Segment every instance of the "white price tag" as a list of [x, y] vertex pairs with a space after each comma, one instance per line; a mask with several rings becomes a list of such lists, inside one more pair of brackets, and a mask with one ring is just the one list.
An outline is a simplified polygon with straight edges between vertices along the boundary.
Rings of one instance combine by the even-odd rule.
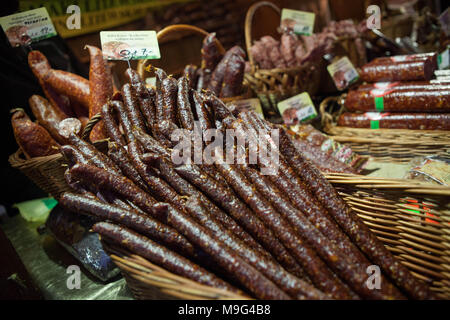
[[353, 83], [359, 79], [359, 75], [357, 71], [354, 67], [350, 60], [346, 57], [343, 57], [327, 66], [327, 69], [333, 80], [338, 90], [342, 90], [346, 89], [349, 85]]

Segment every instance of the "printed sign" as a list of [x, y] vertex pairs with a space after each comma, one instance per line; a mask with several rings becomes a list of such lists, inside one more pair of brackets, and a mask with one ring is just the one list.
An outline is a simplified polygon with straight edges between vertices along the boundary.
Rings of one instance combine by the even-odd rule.
[[438, 55], [438, 68], [441, 70], [449, 68], [450, 64], [450, 58], [449, 47], [447, 47], [442, 53]]
[[37, 9], [31, 10], [3, 17], [0, 18], [0, 23], [10, 43], [14, 47], [27, 44], [58, 35], [49, 16], [46, 8], [39, 8]]
[[103, 31], [99, 33], [104, 57], [109, 60], [126, 60], [149, 59], [157, 59], [161, 58], [158, 43], [155, 31]]
[[310, 35], [313, 33], [315, 17], [315, 14], [310, 12], [287, 9], [283, 8], [281, 14], [281, 29], [287, 29], [291, 30], [295, 33], [301, 35]]
[[354, 67], [350, 60], [346, 57], [343, 57], [327, 66], [327, 69], [333, 80], [338, 90], [343, 90], [353, 83], [359, 79], [359, 75], [357, 71]]
[[264, 120], [264, 115], [262, 109], [260, 101], [258, 98], [253, 98], [251, 99], [246, 99], [229, 102], [227, 105], [234, 105], [238, 111], [239, 112], [245, 111], [246, 110], [250, 110], [255, 112], [261, 116]]
[[317, 116], [317, 112], [311, 99], [307, 92], [303, 92], [303, 93], [282, 101], [278, 103], [277, 107], [279, 111], [282, 116], [284, 123], [288, 126], [290, 126], [313, 119]]

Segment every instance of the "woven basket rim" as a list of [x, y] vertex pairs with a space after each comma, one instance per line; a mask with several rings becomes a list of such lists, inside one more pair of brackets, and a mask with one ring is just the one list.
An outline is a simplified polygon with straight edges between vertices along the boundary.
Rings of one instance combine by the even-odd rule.
[[[190, 296], [190, 299], [204, 299], [208, 298], [221, 299], [247, 300], [252, 298], [243, 294], [233, 293], [223, 289], [216, 288], [198, 283], [192, 280], [172, 273], [152, 263], [143, 257], [115, 245], [102, 239], [101, 240], [102, 244], [114, 262], [120, 264], [122, 272], [127, 272], [129, 276], [134, 277], [139, 276], [145, 278], [147, 274], [151, 275], [147, 280], [160, 290], [167, 290], [180, 291]], [[126, 268], [122, 268], [125, 264]]]

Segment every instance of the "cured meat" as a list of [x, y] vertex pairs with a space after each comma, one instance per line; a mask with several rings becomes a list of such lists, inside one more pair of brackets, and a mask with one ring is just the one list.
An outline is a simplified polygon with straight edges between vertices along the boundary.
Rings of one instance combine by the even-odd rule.
[[401, 129], [424, 130], [450, 130], [450, 113], [369, 113], [360, 114], [358, 113], [344, 113], [339, 116], [338, 121], [339, 126], [358, 128], [378, 128]]
[[348, 111], [385, 111], [402, 112], [406, 113], [411, 112], [440, 112], [438, 113], [450, 112], [450, 89], [434, 90], [399, 90], [395, 88], [389, 89], [375, 89], [368, 92], [364, 90], [352, 90], [348, 92], [345, 102], [345, 106]]
[[360, 74], [361, 79], [368, 82], [387, 81], [402, 81], [425, 80], [429, 80], [431, 79], [436, 68], [430, 60], [417, 61], [416, 59], [411, 61], [402, 61], [398, 62], [388, 61], [384, 63], [370, 63], [362, 66]]

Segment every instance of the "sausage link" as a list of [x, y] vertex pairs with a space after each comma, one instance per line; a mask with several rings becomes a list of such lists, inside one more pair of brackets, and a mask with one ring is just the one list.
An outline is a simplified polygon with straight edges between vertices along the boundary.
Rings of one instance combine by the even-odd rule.
[[108, 220], [133, 230], [153, 240], [186, 257], [194, 257], [194, 247], [188, 242], [186, 238], [181, 235], [174, 229], [148, 216], [144, 216], [133, 210], [126, 210], [120, 207], [113, 205], [104, 203], [98, 200], [84, 196], [66, 192], [60, 197], [59, 202], [61, 205], [71, 211], [83, 214], [87, 214], [98, 218], [102, 221]]
[[177, 95], [178, 87], [177, 82], [173, 77], [168, 77], [162, 81], [161, 84], [162, 95], [164, 104], [163, 115], [165, 120], [169, 121], [175, 124], [178, 124], [177, 117]]
[[189, 85], [188, 81], [185, 77], [181, 77], [178, 81], [178, 93], [177, 98], [178, 106], [177, 113], [178, 117], [178, 121], [181, 125], [182, 128], [189, 130], [194, 130], [194, 117], [192, 112], [191, 105], [189, 99]]
[[[112, 75], [107, 71], [101, 50], [95, 46], [86, 45], [86, 47], [89, 51], [90, 58], [89, 81], [90, 102], [89, 103], [89, 118], [91, 118], [95, 115], [101, 112], [103, 105], [109, 101], [113, 94]], [[92, 130], [90, 134], [90, 141], [96, 141], [106, 138], [103, 121], [99, 121]]]
[[[280, 214], [275, 211], [268, 201], [264, 199], [254, 187], [248, 181], [242, 173], [234, 166], [219, 160], [214, 165], [225, 178], [229, 184], [240, 197], [252, 210], [256, 215], [267, 227], [271, 229], [276, 236], [301, 265], [313, 283], [321, 290], [336, 299], [348, 299], [352, 296], [348, 289], [340, 281], [328, 268], [312, 249], [297, 236], [287, 222], [287, 221], [281, 218]], [[335, 262], [339, 259], [336, 255], [331, 255], [331, 259]]]
[[17, 143], [27, 158], [39, 157], [46, 156], [58, 153], [59, 146], [46, 129], [40, 125], [31, 121], [27, 114], [22, 110], [18, 109], [12, 114], [11, 121], [15, 139]]
[[[78, 180], [85, 184], [95, 184], [99, 190], [108, 190], [117, 194], [134, 204], [148, 214], [152, 214], [151, 206], [157, 202], [153, 197], [140, 188], [129, 179], [121, 175], [114, 174], [103, 169], [98, 168], [91, 165], [83, 164], [75, 164], [69, 171], [73, 178]], [[161, 221], [162, 221], [158, 217], [154, 217]]]
[[58, 94], [54, 88], [47, 84], [44, 80], [45, 76], [51, 69], [51, 67], [46, 57], [39, 51], [33, 49], [28, 55], [28, 63], [34, 75], [38, 80], [41, 87], [46, 97], [49, 101], [55, 108], [59, 108], [67, 117], [73, 117], [74, 113], [70, 105], [70, 101], [68, 97], [64, 95]]
[[213, 215], [208, 212], [203, 205], [200, 199], [196, 197], [190, 197], [186, 203], [186, 207], [191, 216], [212, 235], [221, 242], [236, 253], [245, 261], [254, 267], [292, 297], [298, 299], [331, 299], [329, 297], [308, 283], [299, 279], [286, 271], [277, 263], [272, 259], [262, 256], [252, 247], [243, 242], [231, 232], [217, 221]]
[[142, 115], [139, 108], [137, 99], [136, 94], [132, 91], [131, 86], [128, 82], [122, 86], [121, 91], [124, 103], [124, 106], [132, 126], [132, 128], [138, 128], [142, 130], [146, 130]]
[[101, 115], [104, 122], [104, 127], [108, 137], [118, 145], [125, 145], [126, 143], [124, 137], [120, 131], [119, 126], [116, 119], [120, 113], [120, 110], [123, 110], [123, 106], [121, 102], [116, 100], [112, 100], [103, 106]]
[[211, 258], [227, 272], [227, 274], [238, 280], [240, 284], [259, 299], [282, 299], [289, 300], [290, 298], [287, 294], [282, 291], [272, 282], [219, 241], [214, 237], [210, 235], [206, 229], [193, 221], [184, 213], [166, 204], [159, 204], [153, 207], [159, 211], [165, 211], [168, 223], [176, 229], [187, 238], [190, 242], [195, 244], [209, 254]]
[[244, 203], [240, 201], [231, 189], [222, 186], [193, 166], [189, 165], [185, 165], [175, 168], [176, 172], [186, 179], [203, 192], [220, 207], [224, 210], [245, 230], [257, 241], [265, 248], [290, 272], [295, 273], [298, 269], [298, 265], [290, 254], [286, 250], [282, 244], [276, 239], [271, 230], [266, 227], [248, 208]]
[[201, 63], [201, 68], [209, 70], [212, 72], [222, 58], [222, 54], [220, 52], [216, 42], [217, 42], [216, 35], [215, 33], [209, 33], [204, 39], [202, 44], [201, 55], [202, 56]]
[[434, 296], [425, 283], [414, 277], [405, 266], [398, 261], [392, 254], [377, 238], [355, 213], [350, 210], [345, 203], [339, 196], [333, 187], [316, 168], [300, 155], [296, 152], [295, 148], [289, 140], [287, 134], [281, 134], [280, 148], [285, 156], [298, 173], [336, 222], [346, 233], [352, 240], [368, 257], [371, 261], [380, 266], [387, 276], [389, 276], [393, 282], [409, 296], [415, 299], [432, 299]]
[[67, 139], [60, 135], [59, 130], [59, 123], [63, 120], [67, 118], [63, 112], [59, 108], [55, 108], [48, 100], [40, 96], [36, 95], [32, 95], [29, 99], [29, 104], [33, 114], [40, 125], [44, 127], [58, 143], [63, 144], [67, 144]]
[[121, 247], [123, 247], [143, 257], [165, 269], [178, 275], [185, 277], [203, 284], [233, 292], [240, 293], [238, 290], [216, 276], [178, 254], [126, 228], [109, 223], [103, 222], [95, 224], [92, 229], [108, 242], [112, 242]]
[[48, 85], [55, 89], [58, 93], [66, 96], [70, 99], [79, 103], [88, 111], [89, 106], [90, 88], [89, 84], [89, 80], [82, 77], [73, 73], [60, 70], [51, 69], [45, 74], [44, 80]]

